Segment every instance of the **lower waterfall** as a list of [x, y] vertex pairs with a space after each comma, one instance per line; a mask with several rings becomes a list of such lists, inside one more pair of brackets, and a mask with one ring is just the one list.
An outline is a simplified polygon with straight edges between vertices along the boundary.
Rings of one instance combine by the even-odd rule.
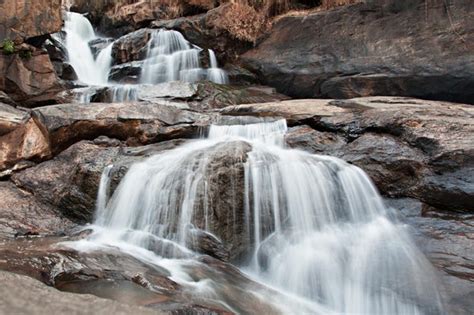
[[[104, 170], [98, 197], [94, 231], [88, 239], [68, 244], [79, 250], [91, 250], [115, 247], [138, 258], [169, 269], [174, 280], [184, 285], [193, 286], [189, 276], [179, 267], [181, 262], [192, 260], [199, 255], [194, 246], [196, 230], [220, 240], [231, 251], [230, 260], [251, 278], [281, 293], [284, 299], [259, 292], [254, 293], [273, 304], [282, 314], [444, 314], [437, 286], [436, 277], [430, 264], [410, 239], [405, 226], [396, 220], [396, 214], [385, 206], [372, 182], [362, 170], [337, 158], [312, 154], [285, 148], [284, 139], [287, 128], [285, 120], [245, 125], [211, 126], [207, 138], [192, 141], [177, 148], [157, 154], [131, 166], [113, 193], [110, 186], [111, 165]], [[204, 285], [206, 293], [220, 290], [210, 281]], [[238, 312], [227, 302], [221, 303], [231, 311]]]

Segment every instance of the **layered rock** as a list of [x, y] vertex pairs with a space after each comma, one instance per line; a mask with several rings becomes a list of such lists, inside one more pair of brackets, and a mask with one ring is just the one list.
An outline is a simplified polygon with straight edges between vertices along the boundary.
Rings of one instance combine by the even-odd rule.
[[9, 39], [17, 41], [23, 41], [26, 39], [43, 35], [57, 32], [61, 29], [62, 23], [61, 0], [40, 0], [36, 1], [20, 0], [5, 0], [0, 3], [0, 42], [4, 39]]
[[391, 2], [384, 6], [360, 4], [304, 15], [288, 15], [278, 19], [268, 37], [254, 49], [244, 54], [241, 59], [245, 66], [258, 73], [263, 83], [277, 88], [280, 93], [300, 98], [326, 97], [333, 98], [347, 98], [374, 95], [395, 95], [473, 103], [474, 78], [474, 63], [470, 54], [473, 48], [474, 25], [470, 22], [474, 7], [472, 1], [462, 0], [448, 3], [436, 0], [426, 4], [419, 0], [410, 2]]

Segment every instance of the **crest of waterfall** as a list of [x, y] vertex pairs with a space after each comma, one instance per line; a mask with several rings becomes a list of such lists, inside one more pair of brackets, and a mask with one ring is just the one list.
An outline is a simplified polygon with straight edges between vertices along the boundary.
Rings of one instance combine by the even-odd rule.
[[218, 84], [227, 84], [228, 82], [228, 78], [227, 74], [225, 70], [219, 68], [216, 56], [213, 50], [209, 49], [208, 51], [209, 53], [210, 67], [207, 71], [207, 80], [214, 82]]
[[[334, 157], [314, 155], [302, 151], [285, 149], [284, 138], [287, 128], [285, 120], [275, 122], [228, 126], [211, 126], [208, 137], [151, 157], [131, 167], [109, 200], [107, 186], [110, 168], [104, 171], [99, 192], [96, 225], [101, 228], [89, 240], [94, 243], [121, 246], [124, 251], [130, 251], [130, 246], [149, 250], [151, 244], [159, 255], [180, 258], [196, 256], [187, 246], [188, 234], [196, 227], [218, 236], [222, 233], [213, 222], [215, 215], [212, 205], [212, 191], [208, 179], [212, 176], [209, 165], [224, 144], [232, 148], [240, 141], [251, 147], [243, 161], [244, 175], [243, 194], [237, 197], [243, 200], [244, 209], [232, 211], [232, 217], [240, 216], [244, 225], [242, 237], [249, 245], [245, 252], [246, 260], [241, 267], [248, 273], [272, 287], [320, 305], [338, 314], [443, 314], [435, 277], [430, 265], [412, 242], [404, 226], [393, 218], [367, 175], [360, 169]], [[229, 233], [237, 230], [231, 223], [227, 228]]]
[[68, 58], [71, 65], [74, 69], [78, 77], [79, 81], [88, 85], [106, 85], [108, 82], [108, 76], [112, 63], [112, 55], [111, 57], [112, 44], [103, 49], [95, 59], [88, 42], [98, 38], [94, 31], [92, 26], [88, 19], [81, 14], [70, 12], [66, 12], [64, 30], [66, 33], [65, 44], [68, 54]]
[[[227, 82], [225, 72], [217, 67], [217, 62], [214, 55], [214, 63], [216, 67], [211, 71], [203, 69], [200, 64], [200, 54], [202, 49], [190, 43], [178, 31], [161, 29], [153, 32], [147, 48], [147, 56], [144, 65], [141, 79], [142, 83], [153, 84], [174, 81], [195, 82], [207, 78], [216, 83], [222, 84]], [[211, 75], [212, 71], [216, 74]]]

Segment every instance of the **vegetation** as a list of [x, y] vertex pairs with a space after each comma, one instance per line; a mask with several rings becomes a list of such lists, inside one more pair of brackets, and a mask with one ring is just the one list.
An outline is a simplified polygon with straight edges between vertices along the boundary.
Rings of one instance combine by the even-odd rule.
[[2, 50], [5, 55], [10, 55], [14, 53], [15, 53], [15, 48], [14, 43], [13, 41], [9, 39], [5, 39], [2, 44]]

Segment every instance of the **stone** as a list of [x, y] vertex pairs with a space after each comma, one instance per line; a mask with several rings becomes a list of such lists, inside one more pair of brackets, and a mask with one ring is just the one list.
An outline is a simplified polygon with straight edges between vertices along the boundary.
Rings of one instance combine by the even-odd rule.
[[69, 228], [73, 228], [74, 224], [59, 213], [52, 206], [42, 203], [36, 199], [34, 195], [24, 190], [17, 188], [13, 183], [5, 181], [0, 181], [0, 198], [2, 202], [0, 205], [0, 239], [29, 235], [56, 235], [62, 233]]
[[418, 246], [437, 269], [440, 277], [440, 290], [445, 302], [447, 313], [469, 315], [473, 307], [474, 286], [473, 245], [472, 238], [474, 234], [474, 219], [472, 214], [462, 214], [443, 211], [442, 209], [435, 209], [415, 199], [405, 198], [401, 199], [386, 199], [386, 203], [397, 211], [401, 220], [410, 226], [410, 231]]
[[27, 39], [60, 31], [62, 24], [62, 11], [61, 0], [39, 0], [34, 2], [26, 0], [5, 0], [0, 3], [0, 40], [9, 39], [17, 41], [23, 41]]
[[207, 115], [178, 109], [165, 103], [159, 104], [154, 104], [139, 102], [132, 103], [118, 103], [112, 104], [104, 103], [82, 104], [64, 104], [37, 108], [33, 110], [32, 114], [48, 133], [52, 151], [56, 153], [81, 140], [92, 140], [100, 136], [106, 136], [138, 144], [145, 144], [182, 137], [188, 138], [198, 135], [200, 126], [208, 125], [209, 115]]
[[51, 104], [55, 103], [55, 97], [58, 92], [62, 90], [58, 77], [48, 54], [45, 52], [38, 51], [33, 53], [30, 58], [22, 58], [19, 54], [9, 55], [0, 55], [0, 89], [7, 93], [15, 102], [20, 103], [26, 107], [32, 107], [40, 105]]
[[18, 163], [30, 160], [34, 160], [38, 161], [50, 156], [51, 154], [48, 138], [44, 131], [27, 112], [12, 107], [8, 105], [4, 105], [0, 104], [0, 171], [13, 167]]
[[116, 64], [121, 64], [130, 62], [135, 61], [143, 60], [146, 58], [147, 50], [147, 46], [149, 41], [151, 37], [152, 31], [151, 29], [144, 28], [121, 37], [115, 41], [112, 50], [112, 55], [113, 59]]
[[[299, 98], [349, 98], [376, 95], [389, 95], [408, 96], [438, 100], [446, 100], [472, 104], [474, 99], [474, 62], [469, 52], [473, 50], [474, 34], [474, 24], [469, 22], [474, 9], [474, 3], [469, 0], [462, 0], [450, 4], [437, 0], [426, 3], [420, 0], [416, 0], [406, 7], [402, 3], [395, 13], [388, 4], [383, 6], [361, 3], [336, 9], [306, 14], [289, 14], [277, 20], [269, 34], [257, 47], [243, 54], [240, 60], [243, 66], [258, 74], [263, 84], [275, 87], [280, 93]], [[395, 5], [400, 2], [388, 1]]]
[[0, 312], [5, 313], [14, 313], [19, 315], [34, 314], [45, 314], [58, 315], [67, 313], [72, 314], [84, 315], [89, 314], [110, 314], [110, 312], [119, 315], [133, 314], [142, 315], [148, 315], [157, 314], [156, 310], [153, 310], [137, 306], [132, 306], [87, 294], [76, 294], [58, 291], [57, 289], [49, 287], [39, 281], [26, 276], [3, 271], [0, 271], [0, 283], [2, 284], [0, 290]]

